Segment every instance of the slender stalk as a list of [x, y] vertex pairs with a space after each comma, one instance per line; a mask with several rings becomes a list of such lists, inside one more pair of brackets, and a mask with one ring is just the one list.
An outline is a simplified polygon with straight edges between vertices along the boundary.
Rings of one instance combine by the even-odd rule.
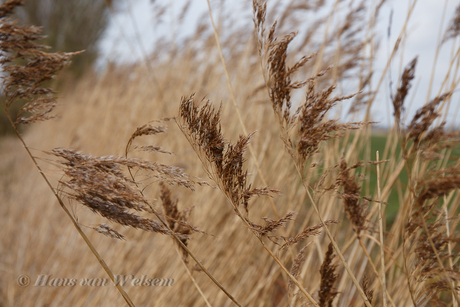
[[426, 103], [428, 103], [430, 98], [432, 87], [433, 85], [435, 72], [440, 49], [441, 49], [441, 42], [443, 23], [444, 21], [447, 8], [448, 0], [444, 1], [444, 7], [443, 11], [440, 25], [438, 34], [437, 45], [431, 73], [430, 82], [428, 88], [428, 90], [426, 99]]
[[379, 229], [380, 241], [381, 263], [381, 275], [383, 291], [383, 306], [386, 307], [387, 305], [386, 289], [385, 264], [384, 242], [383, 231], [383, 225], [382, 210], [381, 197], [380, 182], [379, 151], [376, 151], [377, 173], [377, 183], [378, 193], [379, 221]]
[[202, 297], [208, 307], [212, 307], [204, 293], [203, 293], [201, 289], [194, 278], [193, 277], [189, 269], [184, 261], [181, 256], [178, 248], [176, 248], [176, 251], [187, 273], [195, 287]]
[[[378, 271], [375, 266], [362, 240], [362, 238], [358, 237], [357, 237], [358, 241], [359, 241], [360, 245], [366, 256], [375, 274], [379, 277], [380, 273], [379, 275]], [[386, 294], [387, 297], [388, 295], [388, 299], [393, 307], [396, 307], [394, 302], [390, 296], [385, 286], [383, 294], [384, 298]], [[378, 279], [380, 284], [383, 285], [382, 280], [380, 279]]]

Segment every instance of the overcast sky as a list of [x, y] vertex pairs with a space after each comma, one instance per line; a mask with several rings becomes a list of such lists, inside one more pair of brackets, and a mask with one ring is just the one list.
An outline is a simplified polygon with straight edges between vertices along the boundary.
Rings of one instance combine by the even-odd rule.
[[[154, 16], [155, 12], [151, 0], [134, 0], [126, 3], [125, 8], [111, 18], [111, 24], [101, 45], [102, 56], [98, 64], [102, 66], [108, 61], [135, 62], [142, 58], [142, 50], [149, 54], [154, 48], [155, 39], [169, 33], [177, 33], [173, 20], [187, 0], [159, 0], [155, 1], [168, 3], [173, 8], [164, 15], [164, 22], [162, 26], [155, 26]], [[416, 77], [412, 93], [417, 89], [413, 104], [408, 112], [408, 118], [412, 117], [416, 110], [426, 102], [427, 93], [445, 4], [446, 14], [442, 28], [444, 32], [460, 1], [448, 0], [418, 0], [409, 23], [407, 39], [405, 43], [405, 49], [402, 61], [405, 67], [415, 56], [419, 56], [416, 71]], [[379, 77], [386, 63], [390, 53], [406, 19], [409, 5], [413, 1], [405, 0], [389, 0], [382, 10], [380, 16], [380, 22], [377, 29], [382, 39], [376, 63], [375, 76]], [[392, 123], [392, 110], [389, 106], [389, 79], [385, 79], [384, 87], [373, 106], [372, 110], [373, 120], [381, 122], [384, 126]], [[431, 95], [431, 99], [438, 93], [440, 85], [450, 65], [449, 61], [452, 50], [452, 42], [443, 46], [437, 62], [434, 86]], [[194, 31], [196, 18], [202, 16], [202, 12], [207, 11], [207, 5], [206, 0], [193, 0], [186, 22], [190, 25], [189, 30]], [[460, 126], [460, 121], [455, 118], [455, 111], [459, 104], [460, 94], [456, 93], [453, 97], [453, 107], [449, 115], [448, 123]], [[401, 57], [399, 56], [392, 64], [391, 72], [393, 83], [393, 89], [397, 86]], [[393, 12], [391, 34], [390, 41], [386, 37], [391, 12]], [[135, 26], [139, 29], [139, 37], [136, 36]], [[243, 18], [251, 18], [251, 14], [245, 14]], [[343, 117], [348, 106], [344, 104]], [[226, 1], [228, 9], [232, 1]], [[378, 82], [377, 77], [374, 84]]]

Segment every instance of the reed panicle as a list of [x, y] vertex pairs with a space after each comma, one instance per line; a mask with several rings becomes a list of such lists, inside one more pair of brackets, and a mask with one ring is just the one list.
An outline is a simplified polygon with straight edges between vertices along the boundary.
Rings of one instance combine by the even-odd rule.
[[265, 217], [261, 218], [265, 221], [265, 225], [263, 226], [258, 225], [248, 221], [250, 225], [250, 229], [254, 231], [257, 235], [261, 237], [266, 236], [271, 239], [271, 236], [269, 234], [274, 232], [278, 229], [283, 226], [288, 222], [292, 220], [297, 213], [293, 212], [288, 212], [286, 216], [278, 220], [273, 220], [267, 217]]
[[[268, 253], [296, 285], [303, 294], [313, 305], [317, 306], [316, 302], [312, 297], [278, 259], [262, 240], [264, 235], [273, 241], [271, 237], [267, 236], [267, 232], [272, 232], [292, 218], [293, 213], [289, 213], [283, 218], [277, 221], [266, 219], [266, 226], [260, 226], [252, 222], [248, 217], [250, 197], [271, 195], [280, 191], [268, 187], [254, 188], [247, 184], [248, 173], [243, 168], [244, 160], [243, 155], [252, 135], [246, 136], [240, 136], [235, 145], [225, 140], [221, 132], [220, 114], [221, 108], [216, 111], [208, 100], [203, 106], [196, 105], [192, 95], [187, 98], [182, 97], [179, 112], [179, 116], [176, 120], [179, 127], [198, 156], [208, 176], [214, 181], [233, 207], [235, 213], [254, 234]], [[241, 206], [245, 210], [246, 216], [240, 212]], [[306, 236], [299, 236], [299, 240]]]
[[321, 283], [319, 293], [319, 305], [322, 307], [332, 307], [332, 303], [335, 298], [339, 293], [334, 289], [334, 285], [339, 276], [335, 273], [337, 265], [332, 263], [334, 258], [335, 258], [334, 251], [332, 244], [330, 243], [326, 252], [325, 257], [320, 269], [321, 279]]
[[370, 287], [369, 280], [368, 276], [365, 273], [362, 280], [362, 286], [364, 293], [365, 291], [366, 296], [371, 303], [371, 305], [373, 300], [374, 294], [374, 290], [370, 290], [369, 287]]
[[[178, 203], [178, 199], [173, 200], [170, 191], [167, 186], [163, 183], [160, 184], [161, 192], [160, 198], [161, 198], [165, 216], [170, 229], [180, 236], [182, 243], [186, 246], [188, 245], [188, 241], [191, 233], [199, 230], [192, 226], [187, 223], [188, 217], [193, 207], [185, 210], [180, 211], [177, 205]], [[181, 249], [184, 262], [188, 264], [188, 252], [179, 245], [180, 250]]]
[[401, 78], [400, 85], [397, 90], [395, 97], [393, 99], [394, 112], [395, 120], [399, 130], [401, 123], [401, 116], [405, 109], [403, 104], [407, 96], [408, 92], [411, 87], [411, 83], [414, 78], [416, 63], [417, 65], [417, 58], [414, 58], [411, 62], [405, 69], [403, 73]]
[[[133, 181], [127, 178], [122, 171], [123, 166], [133, 167], [159, 173], [160, 178], [164, 175], [169, 177], [168, 183], [175, 183], [179, 182], [186, 186], [192, 186], [182, 178], [187, 176], [176, 168], [131, 158], [129, 159], [110, 156], [106, 157], [94, 157], [90, 155], [84, 155], [73, 150], [63, 149], [54, 149], [51, 153], [62, 159], [63, 171], [66, 178], [59, 181], [63, 187], [62, 191], [71, 199], [73, 199], [109, 220], [124, 226], [128, 226], [146, 231], [157, 232], [163, 234], [172, 235], [171, 231], [163, 226], [160, 221], [141, 217], [128, 211], [131, 209], [137, 211], [152, 212], [153, 208], [149, 201], [139, 192]], [[188, 238], [188, 234], [176, 233], [182, 239]], [[180, 177], [179, 181], [174, 179]]]
[[69, 64], [71, 57], [80, 52], [68, 53], [46, 53], [47, 47], [36, 42], [44, 38], [41, 34], [41, 28], [33, 26], [20, 26], [17, 21], [10, 19], [8, 15], [10, 15], [15, 7], [22, 4], [22, 1], [12, 1], [3, 2], [1, 10], [0, 49], [2, 70], [7, 76], [3, 82], [3, 90], [5, 97], [3, 104], [6, 113], [14, 103], [18, 104], [25, 101], [21, 107], [14, 122], [14, 126], [48, 120], [57, 117], [51, 114], [53, 110], [57, 105], [54, 94], [57, 93], [51, 88], [42, 86], [43, 83], [54, 78], [55, 74]]
[[[295, 278], [299, 278], [300, 269], [306, 260], [305, 253], [306, 248], [310, 245], [311, 241], [301, 249], [298, 253], [294, 259], [290, 272]], [[293, 280], [289, 280], [288, 285], [288, 294], [291, 299], [299, 292], [297, 290], [296, 292], [295, 284], [291, 281]]]
[[[410, 87], [410, 83], [414, 76], [416, 58], [406, 68], [401, 78], [401, 84], [393, 101], [395, 112], [395, 118], [400, 134], [400, 141], [408, 175], [410, 192], [408, 220], [404, 223], [403, 242], [404, 263], [407, 269], [407, 280], [412, 302], [416, 305], [430, 304], [435, 305], [440, 305], [439, 297], [443, 291], [451, 291], [453, 298], [458, 304], [460, 300], [452, 283], [457, 279], [451, 277], [452, 263], [447, 261], [452, 255], [452, 244], [458, 240], [446, 234], [447, 216], [439, 207], [439, 199], [460, 187], [459, 175], [460, 171], [459, 166], [440, 167], [435, 170], [422, 166], [444, 158], [440, 151], [452, 147], [458, 140], [458, 132], [445, 132], [445, 121], [435, 125], [435, 120], [441, 116], [440, 105], [453, 94], [450, 92], [437, 96], [417, 111], [406, 129], [401, 128], [400, 117], [404, 100]], [[418, 171], [421, 166], [425, 170], [422, 172]]]
[[408, 131], [407, 136], [409, 140], [413, 140], [415, 144], [418, 144], [422, 139], [423, 134], [431, 127], [434, 122], [441, 114], [437, 110], [440, 104], [449, 97], [453, 93], [445, 93], [435, 98], [423, 107], [417, 111], [413, 118], [408, 127]]
[[356, 177], [350, 174], [351, 170], [355, 169], [359, 166], [361, 166], [361, 163], [357, 163], [350, 167], [348, 167], [346, 161], [342, 158], [340, 165], [340, 173], [337, 179], [337, 184], [343, 186], [343, 192], [340, 197], [344, 200], [344, 207], [348, 218], [351, 222], [354, 230], [359, 238], [362, 231], [367, 230], [366, 222], [368, 213], [368, 206], [367, 201], [363, 202], [360, 202], [361, 198], [361, 189], [356, 181]]
[[240, 136], [238, 141], [234, 145], [225, 140], [221, 132], [220, 115], [221, 109], [215, 110], [209, 100], [201, 106], [197, 106], [192, 95], [187, 98], [183, 97], [181, 101], [179, 112], [179, 116], [176, 120], [178, 125], [197, 154], [210, 178], [215, 181], [219, 188], [230, 201], [236, 214], [244, 220], [246, 220], [239, 211], [242, 206], [247, 214], [249, 211], [249, 200], [254, 196], [269, 196], [277, 193], [280, 191], [266, 187], [258, 188], [253, 188], [247, 182], [248, 172], [243, 169], [244, 160], [243, 155], [253, 134], [246, 136]]
[[[322, 229], [325, 225], [319, 224], [314, 226], [313, 226], [305, 228], [305, 229], [293, 237], [282, 237], [285, 242], [281, 247], [280, 249], [282, 250], [296, 244], [304, 239], [311, 237], [320, 235], [322, 233]], [[337, 224], [340, 222], [336, 220], [327, 220], [323, 222], [326, 226], [330, 224]]]
[[93, 231], [94, 230], [108, 237], [121, 240], [126, 240], [124, 236], [117, 231], [113, 229], [109, 226], [103, 223], [104, 224], [100, 224], [96, 227], [93, 227]]
[[460, 33], [460, 4], [456, 9], [455, 14], [454, 16], [450, 22], [449, 26], [445, 32], [443, 40], [443, 43], [458, 36]]

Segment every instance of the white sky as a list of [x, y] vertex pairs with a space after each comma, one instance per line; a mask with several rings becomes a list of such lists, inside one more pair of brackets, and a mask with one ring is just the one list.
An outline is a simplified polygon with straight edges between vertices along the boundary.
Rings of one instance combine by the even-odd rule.
[[[125, 10], [118, 12], [111, 20], [111, 24], [101, 45], [101, 58], [98, 64], [102, 66], [108, 61], [133, 62], [141, 60], [143, 49], [147, 54], [154, 50], [154, 41], [161, 36], [172, 34], [177, 36], [179, 32], [187, 31], [187, 28], [175, 29], [174, 16], [180, 13], [180, 8], [185, 4], [186, 0], [156, 0], [169, 4], [172, 9], [165, 14], [163, 26], [155, 26], [154, 13], [151, 0], [136, 0], [129, 2], [124, 2]], [[416, 92], [413, 105], [408, 111], [408, 117], [412, 118], [415, 111], [425, 103], [437, 44], [438, 36], [443, 14], [444, 5], [448, 5], [442, 28], [443, 34], [460, 1], [452, 0], [418, 0], [407, 29], [408, 34], [402, 59], [403, 67], [418, 55], [418, 63], [416, 69], [416, 77], [408, 99], [412, 99], [412, 93]], [[410, 0], [389, 0], [382, 10], [380, 16], [380, 22], [377, 28], [382, 43], [376, 61], [374, 86], [376, 85], [390, 53], [406, 19]], [[388, 76], [382, 85], [383, 89], [374, 104], [372, 110], [373, 120], [377, 121], [386, 126], [392, 123], [392, 109], [389, 98], [389, 81]], [[434, 84], [430, 98], [437, 94], [441, 83], [448, 69], [452, 43], [447, 43], [442, 48], [436, 66]], [[194, 0], [184, 24], [190, 24], [190, 34], [195, 28], [196, 18], [201, 17], [203, 12], [207, 11], [207, 5], [206, 0]], [[394, 93], [400, 73], [401, 56], [397, 55], [391, 66], [391, 73]], [[456, 120], [455, 111], [459, 105], [460, 93], [453, 96], [451, 112], [449, 112], [448, 124], [454, 124], [460, 127], [460, 120]], [[389, 42], [386, 35], [391, 11], [393, 11], [391, 36]], [[243, 14], [241, 18], [252, 18], [252, 11], [247, 14]], [[232, 1], [226, 1], [227, 10], [231, 5]], [[135, 26], [138, 30], [140, 36], [136, 37]], [[343, 117], [348, 106], [344, 105]]]

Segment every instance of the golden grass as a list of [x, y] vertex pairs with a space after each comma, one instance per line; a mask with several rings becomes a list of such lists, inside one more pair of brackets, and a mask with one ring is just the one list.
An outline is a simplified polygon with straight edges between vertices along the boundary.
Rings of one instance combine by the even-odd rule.
[[[373, 39], [362, 39], [363, 32], [372, 33], [373, 22], [360, 30], [352, 30], [363, 22], [362, 10], [378, 10], [363, 6], [352, 7], [342, 24], [333, 24], [331, 18], [317, 23], [329, 29], [319, 42], [305, 36], [303, 46], [318, 48], [316, 56], [301, 57], [304, 52], [290, 50], [295, 34], [279, 35], [263, 2], [253, 1], [257, 39], [250, 35], [230, 36], [217, 51], [212, 30], [205, 35], [199, 54], [178, 51], [172, 60], [152, 60], [156, 78], [145, 65], [108, 68], [100, 77], [90, 74], [76, 84], [67, 85], [59, 96], [59, 120], [36, 123], [22, 137], [82, 230], [115, 275], [175, 279], [172, 286], [160, 287], [124, 285], [124, 289], [135, 306], [231, 306], [233, 301], [243, 306], [300, 306], [310, 303], [317, 306], [444, 306], [458, 306], [458, 249], [455, 231], [458, 225], [460, 173], [457, 157], [452, 157], [452, 141], [458, 141], [458, 134], [449, 132], [435, 120], [445, 114], [458, 81], [458, 72], [452, 64], [447, 79], [451, 85], [420, 110], [407, 127], [401, 119], [416, 69], [416, 60], [407, 65], [394, 95], [395, 127], [389, 131], [386, 147], [379, 160], [370, 150], [372, 126], [366, 122], [376, 94], [367, 79], [373, 69], [365, 50], [375, 48]], [[127, 303], [111, 283], [106, 286], [80, 286], [81, 280], [109, 278], [76, 231], [17, 140], [6, 138], [0, 140], [0, 200], [1, 249], [0, 306], [120, 306]], [[343, 123], [333, 119], [330, 109], [344, 99], [353, 99], [355, 109], [368, 108], [354, 123]], [[75, 286], [33, 287], [39, 275], [78, 280]], [[336, 86], [351, 76], [360, 83], [357, 90], [341, 94]], [[385, 226], [385, 205], [399, 207], [394, 224]], [[294, 92], [306, 85], [303, 103], [295, 113]], [[367, 195], [370, 176], [379, 176], [375, 195]], [[445, 37], [456, 39], [458, 30], [454, 18]], [[16, 281], [23, 274], [30, 276], [32, 285], [20, 287]], [[391, 190], [398, 190], [399, 204], [387, 204]], [[400, 172], [407, 172], [409, 179], [407, 188], [399, 181]], [[234, 46], [240, 46], [224, 60], [223, 54]], [[110, 207], [94, 206], [95, 198]], [[290, 5], [281, 17], [295, 12]], [[364, 150], [367, 161], [357, 161]], [[453, 53], [452, 63], [458, 63], [458, 54]], [[253, 154], [244, 153], [250, 143]], [[172, 116], [175, 120], [154, 122]], [[395, 152], [398, 142], [403, 150]], [[113, 214], [112, 208], [124, 209]], [[223, 74], [221, 61], [227, 65]], [[63, 148], [77, 149], [81, 154]], [[209, 103], [199, 101], [205, 96]]]

